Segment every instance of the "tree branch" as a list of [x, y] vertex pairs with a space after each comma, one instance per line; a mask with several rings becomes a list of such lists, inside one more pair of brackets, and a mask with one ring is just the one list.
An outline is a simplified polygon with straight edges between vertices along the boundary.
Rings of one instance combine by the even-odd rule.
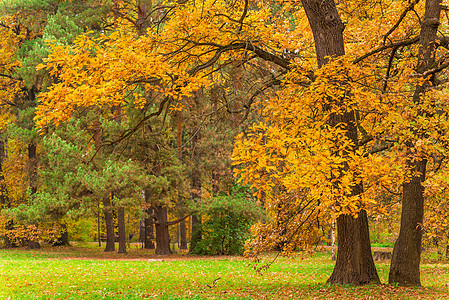
[[410, 3], [402, 13], [399, 18], [399, 19], [395, 24], [384, 36], [383, 42], [385, 45], [386, 40], [390, 34], [396, 30], [402, 22], [409, 11], [413, 10], [415, 5], [421, 0], [414, 0], [414, 1]]
[[171, 226], [176, 224], [184, 220], [189, 217], [193, 214], [193, 212], [179, 219], [171, 221], [169, 221], [165, 224], [167, 224], [167, 226]]
[[358, 58], [353, 61], [353, 64], [356, 64], [373, 55], [383, 51], [389, 49], [397, 47], [407, 46], [415, 43], [419, 41], [420, 37], [416, 35], [416, 37], [410, 39], [404, 40], [387, 45], [382, 46], [367, 53]]

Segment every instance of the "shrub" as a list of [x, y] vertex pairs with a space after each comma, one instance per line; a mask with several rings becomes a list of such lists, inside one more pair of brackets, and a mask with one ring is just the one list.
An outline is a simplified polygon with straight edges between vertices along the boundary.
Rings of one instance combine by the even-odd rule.
[[245, 240], [249, 237], [251, 225], [258, 219], [263, 218], [263, 210], [255, 203], [257, 202], [242, 189], [235, 188], [230, 195], [224, 195], [211, 198], [206, 204], [198, 205], [196, 208], [203, 217], [202, 230], [202, 238], [195, 248], [194, 254], [217, 255], [234, 255], [243, 253]]

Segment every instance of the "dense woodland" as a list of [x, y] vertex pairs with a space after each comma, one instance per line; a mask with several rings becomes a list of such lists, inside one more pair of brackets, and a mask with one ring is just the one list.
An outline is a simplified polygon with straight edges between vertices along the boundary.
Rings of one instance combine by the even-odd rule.
[[253, 0], [153, 0], [5, 0], [0, 2], [0, 232], [2, 247], [39, 247], [42, 242], [66, 246], [70, 240], [96, 241], [110, 251], [125, 252], [129, 241], [136, 241], [162, 255], [171, 255], [173, 243], [196, 254], [244, 254], [255, 259], [264, 251], [278, 250], [283, 254], [312, 250], [317, 245], [330, 242], [336, 228], [338, 249], [334, 271], [328, 282], [355, 285], [380, 282], [371, 253], [370, 237], [388, 236], [394, 244], [389, 281], [397, 285], [420, 285], [420, 264], [422, 245], [436, 247], [449, 258], [448, 166], [449, 130], [448, 68], [449, 64], [448, 3], [441, 0], [307, 0], [295, 1]]

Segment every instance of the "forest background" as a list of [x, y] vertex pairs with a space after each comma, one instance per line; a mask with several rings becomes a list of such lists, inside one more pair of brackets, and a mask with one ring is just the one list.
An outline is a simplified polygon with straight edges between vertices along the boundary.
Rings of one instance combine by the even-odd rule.
[[394, 246], [389, 282], [404, 285], [420, 285], [421, 240], [449, 253], [447, 197], [448, 106], [447, 89], [448, 46], [447, 29], [447, 3], [441, 0], [337, 1], [322, 0], [284, 1], [77, 1], [6, 0], [1, 2], [0, 96], [0, 174], [1, 232], [4, 247], [24, 246], [39, 247], [39, 240], [63, 245], [71, 238], [106, 240], [105, 251], [114, 251], [117, 237], [121, 254], [131, 233], [139, 237], [146, 249], [156, 246], [156, 254], [171, 254], [169, 228], [176, 228], [180, 248], [194, 253], [213, 254], [241, 253], [252, 223], [252, 238], [245, 245], [246, 254], [256, 259], [262, 251], [277, 249], [284, 254], [310, 250], [316, 245], [328, 241], [334, 226], [338, 232], [336, 264], [329, 283], [360, 284], [380, 281], [371, 254], [368, 223], [377, 228], [376, 235], [390, 235]]

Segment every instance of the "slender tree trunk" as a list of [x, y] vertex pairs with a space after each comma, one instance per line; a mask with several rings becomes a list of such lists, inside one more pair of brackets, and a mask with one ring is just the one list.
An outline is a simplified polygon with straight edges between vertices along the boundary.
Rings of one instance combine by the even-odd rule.
[[[423, 183], [425, 178], [427, 161], [423, 158], [424, 154], [415, 149], [412, 141], [406, 141], [408, 159], [407, 164], [408, 169], [411, 170], [411, 177], [406, 180], [403, 184], [403, 194], [400, 232], [394, 247], [393, 252], [389, 276], [389, 282], [398, 284], [404, 286], [421, 286], [419, 269], [421, 254], [422, 229], [424, 210], [424, 190]], [[425, 13], [421, 26], [420, 39], [420, 47], [418, 55], [418, 64], [416, 70], [418, 74], [422, 74], [426, 71], [434, 67], [435, 62], [436, 44], [438, 27], [440, 22], [441, 8], [441, 0], [426, 0]], [[413, 104], [418, 105], [422, 102], [421, 97], [432, 84], [435, 80], [434, 75], [432, 75], [429, 81], [422, 84], [418, 84], [413, 96]], [[416, 139], [423, 138], [422, 134], [415, 132]], [[427, 112], [421, 111], [417, 114], [421, 116]]]
[[30, 183], [31, 195], [34, 195], [37, 191], [37, 161], [36, 144], [32, 142], [28, 146], [29, 166], [29, 177]]
[[106, 228], [106, 246], [104, 252], [111, 252], [115, 251], [115, 236], [113, 218], [113, 213], [112, 211], [113, 209], [109, 195], [103, 197], [104, 212]]
[[[362, 210], [357, 218], [347, 215], [343, 215], [337, 218], [338, 244], [337, 260], [332, 274], [328, 282], [334, 284], [354, 284], [358, 285], [373, 282], [380, 282], [372, 257], [367, 216], [366, 212]], [[321, 67], [328, 62], [328, 57], [333, 57], [345, 55], [343, 35], [344, 25], [341, 20], [334, 1], [332, 0], [302, 0], [303, 5], [313, 33], [317, 57], [318, 66]], [[336, 126], [339, 122], [347, 124], [347, 136], [356, 146], [358, 143], [354, 112], [350, 111], [339, 115], [334, 114], [329, 122], [330, 126]], [[353, 188], [352, 195], [354, 196], [363, 191], [360, 185]]]
[[154, 211], [153, 215], [155, 219], [156, 235], [156, 246], [155, 255], [171, 255], [172, 253], [170, 246], [170, 241], [169, 230], [167, 222], [167, 207], [159, 205], [154, 206]]
[[180, 249], [186, 250], [188, 248], [187, 245], [187, 232], [185, 219], [180, 222]]
[[[6, 142], [0, 137], [0, 210], [3, 208], [10, 208], [11, 205], [10, 202], [4, 174], [3, 169], [4, 160], [6, 157]], [[10, 248], [14, 245], [6, 233], [3, 237], [3, 246], [6, 248]], [[13, 229], [13, 224], [12, 219], [7, 221], [5, 228], [7, 231]]]
[[[29, 168], [29, 183], [31, 192], [30, 195], [33, 198], [37, 191], [37, 151], [36, 153], [37, 148], [35, 143], [31, 142], [28, 146]], [[28, 248], [31, 249], [40, 249], [41, 247], [38, 240], [29, 240], [28, 244]]]
[[[177, 157], [180, 163], [182, 163], [183, 158], [182, 149], [182, 145], [183, 125], [181, 112], [178, 112], [177, 119]], [[180, 222], [179, 226], [180, 236], [180, 244], [179, 248], [184, 250], [187, 249], [186, 225], [186, 224], [184, 219]], [[185, 205], [184, 204], [184, 200], [181, 191], [178, 191], [178, 205], [182, 211]], [[184, 215], [185, 214], [181, 214], [181, 219]]]
[[101, 218], [100, 213], [101, 215], [100, 210], [100, 202], [98, 202], [98, 204], [97, 209], [98, 207], [97, 216], [97, 228], [98, 242], [98, 246], [101, 247], [101, 224], [100, 220]]
[[141, 244], [142, 248], [144, 248], [145, 234], [145, 217], [142, 217], [140, 221], [139, 240], [139, 241]]
[[125, 211], [124, 207], [120, 206], [119, 208], [118, 206], [118, 212], [117, 217], [119, 236], [119, 248], [118, 253], [127, 253], [126, 248], [126, 237], [125, 218]]
[[[199, 165], [199, 159], [198, 155], [197, 146], [199, 138], [199, 131], [192, 139], [192, 149], [193, 147], [192, 156], [193, 164], [194, 164], [191, 177], [191, 197], [194, 202], [199, 201], [201, 197], [201, 187], [202, 189], [201, 180], [201, 175]], [[202, 235], [201, 216], [197, 215], [192, 215], [192, 232], [189, 252], [194, 254], [197, 244], [202, 240]]]
[[446, 249], [445, 256], [446, 260], [449, 260], [449, 242], [448, 241], [446, 245]]
[[220, 177], [219, 170], [214, 170], [212, 173], [212, 188], [213, 196], [215, 197], [219, 195], [220, 187]]

